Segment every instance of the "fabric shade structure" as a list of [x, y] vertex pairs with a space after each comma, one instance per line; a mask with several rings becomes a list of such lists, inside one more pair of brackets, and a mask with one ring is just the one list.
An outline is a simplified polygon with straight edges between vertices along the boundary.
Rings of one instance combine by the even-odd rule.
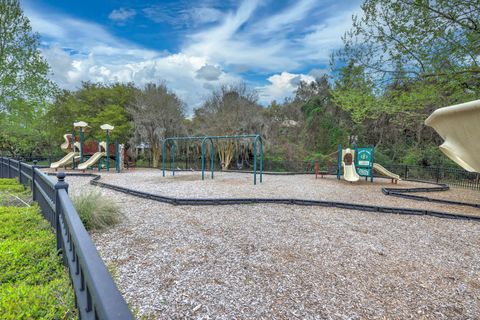
[[439, 147], [442, 152], [466, 170], [470, 172], [480, 172], [480, 100], [476, 100], [469, 102], [455, 105], [438, 109], [431, 114], [425, 121], [425, 124], [435, 129], [440, 136], [446, 141]]

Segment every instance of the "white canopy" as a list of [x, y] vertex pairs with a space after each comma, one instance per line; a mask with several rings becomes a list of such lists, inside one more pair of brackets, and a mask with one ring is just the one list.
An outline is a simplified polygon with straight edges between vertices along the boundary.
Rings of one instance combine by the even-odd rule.
[[73, 124], [75, 128], [83, 128], [88, 127], [88, 124], [87, 123], [83, 121], [78, 121], [80, 122], [74, 122]]
[[99, 127], [103, 130], [108, 130], [110, 131], [114, 129], [114, 126], [108, 124], [104, 124]]

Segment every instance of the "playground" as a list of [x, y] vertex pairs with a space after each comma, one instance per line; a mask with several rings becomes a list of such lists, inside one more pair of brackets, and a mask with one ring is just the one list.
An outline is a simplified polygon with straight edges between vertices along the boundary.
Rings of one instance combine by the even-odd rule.
[[[325, 318], [341, 318], [345, 316], [361, 318], [383, 317], [407, 318], [411, 315], [427, 318], [431, 315], [441, 315], [446, 318], [474, 318], [480, 311], [477, 301], [480, 284], [478, 277], [480, 248], [478, 241], [480, 223], [472, 221], [443, 219], [432, 217], [389, 214], [332, 208], [274, 204], [206, 206], [176, 206], [101, 188], [105, 195], [121, 204], [127, 219], [112, 229], [91, 235], [106, 264], [115, 266], [116, 282], [126, 299], [144, 316], [156, 318], [167, 314], [171, 317], [268, 318], [308, 318], [316, 315]], [[250, 174], [218, 173], [214, 180], [201, 181], [199, 172], [177, 172], [175, 177], [161, 177], [161, 170], [137, 170], [122, 174], [102, 173], [101, 181], [177, 196], [225, 196], [229, 193], [245, 196], [282, 196], [284, 192], [305, 196], [366, 201], [387, 205], [406, 200], [383, 195], [380, 191], [381, 185], [391, 185], [388, 179], [375, 179], [373, 183], [362, 181], [357, 185], [338, 180], [333, 176], [315, 180], [314, 175], [283, 176], [265, 175], [261, 188], [252, 186]], [[89, 184], [92, 177], [67, 177], [72, 195], [95, 187]], [[409, 201], [409, 205], [422, 206], [435, 204]], [[445, 191], [460, 195], [465, 189]], [[469, 196], [476, 197], [473, 190]]]
[[[390, 196], [382, 194], [381, 188], [392, 186], [390, 178], [375, 178], [373, 182], [361, 180], [354, 184], [343, 180], [337, 180], [335, 175], [327, 175], [323, 178], [315, 179], [315, 175], [309, 174], [287, 175], [276, 175], [264, 174], [261, 187], [253, 186], [251, 182], [252, 174], [237, 172], [215, 172], [215, 179], [201, 179], [201, 172], [195, 171], [176, 171], [175, 176], [168, 173], [163, 178], [161, 170], [139, 168], [119, 175], [114, 173], [103, 173], [99, 181], [108, 184], [168, 197], [179, 198], [221, 198], [225, 199], [234, 198], [270, 198], [283, 199], [287, 198], [332, 201], [391, 207], [399, 207], [417, 209], [428, 209], [460, 214], [468, 214], [480, 217], [480, 208], [450, 205], [439, 203], [418, 201]], [[449, 191], [421, 193], [415, 194], [440, 199], [452, 199], [474, 203], [478, 203], [478, 191], [450, 187]], [[432, 184], [409, 181], [401, 181], [394, 187], [409, 188], [434, 187]]]
[[[162, 168], [126, 168], [121, 144], [109, 145], [108, 134], [115, 128], [105, 125], [106, 142], [97, 142], [98, 151], [87, 152], [80, 132], [80, 142], [75, 140], [75, 129], [62, 147], [67, 156], [44, 171], [51, 174], [65, 170], [72, 196], [95, 188], [119, 204], [126, 217], [121, 223], [105, 231], [92, 233], [93, 240], [104, 261], [115, 268], [116, 283], [122, 294], [141, 316], [155, 318], [161, 317], [230, 318], [399, 318], [475, 318], [480, 312], [478, 303], [480, 245], [478, 241], [480, 212], [478, 191], [425, 181], [404, 180], [375, 161], [374, 146], [341, 146], [332, 154], [328, 171], [323, 171], [318, 164], [310, 174], [300, 174], [265, 172], [262, 163], [262, 139], [257, 135], [230, 136], [174, 137], [162, 140]], [[215, 165], [215, 142], [224, 139], [253, 139], [253, 171], [229, 170]], [[447, 155], [469, 171], [478, 170], [478, 160], [471, 153], [471, 145], [460, 147], [450, 138], [442, 147]], [[179, 142], [201, 141], [201, 169], [179, 169]], [[435, 114], [428, 122], [435, 127]]]

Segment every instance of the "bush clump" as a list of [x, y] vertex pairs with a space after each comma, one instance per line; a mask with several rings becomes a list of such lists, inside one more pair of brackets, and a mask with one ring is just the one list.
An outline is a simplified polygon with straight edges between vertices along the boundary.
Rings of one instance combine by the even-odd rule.
[[31, 202], [31, 195], [30, 188], [26, 188], [18, 183], [16, 179], [0, 179], [0, 206], [14, 207], [17, 206], [29, 206]]
[[74, 303], [74, 294], [66, 271], [62, 264], [56, 249], [56, 239], [48, 223], [41, 215], [37, 207], [0, 207], [0, 319], [76, 319], [76, 313]]
[[3, 178], [1, 179], [0, 180], [0, 185], [18, 185], [18, 183], [16, 179], [14, 178]]
[[24, 191], [24, 187], [21, 185], [17, 184], [13, 185], [15, 184], [8, 185], [10, 184], [0, 184], [0, 191], [13, 192], [20, 192]]
[[87, 230], [101, 230], [118, 223], [123, 219], [123, 215], [118, 205], [98, 191], [87, 191], [77, 196], [73, 197], [72, 201], [84, 225]]

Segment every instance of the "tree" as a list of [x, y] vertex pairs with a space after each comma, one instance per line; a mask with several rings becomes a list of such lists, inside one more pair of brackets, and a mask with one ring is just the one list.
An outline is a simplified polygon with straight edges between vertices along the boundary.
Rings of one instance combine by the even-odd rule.
[[418, 163], [427, 163], [426, 158], [431, 159], [436, 158], [427, 156], [423, 150], [437, 150], [431, 146], [437, 144], [438, 137], [431, 128], [425, 128], [424, 120], [436, 108], [476, 99], [480, 91], [480, 25], [478, 21], [480, 1], [450, 0], [429, 1], [425, 0], [365, 0], [361, 7], [364, 13], [353, 17], [353, 27], [343, 37], [344, 47], [335, 54], [332, 62], [335, 84], [332, 90], [333, 101], [352, 116], [354, 133], [359, 136], [361, 142], [379, 146], [378, 151], [386, 151], [391, 159], [400, 160], [406, 158], [413, 159], [407, 154], [419, 155]]
[[418, 77], [427, 78], [448, 78], [462, 81], [464, 85], [474, 90], [479, 90], [480, 64], [480, 23], [478, 17], [480, 10], [480, 1], [450, 0], [429, 1], [425, 0], [366, 0], [362, 5], [363, 15], [353, 17], [353, 27], [344, 37], [345, 47], [340, 51], [340, 55], [365, 67], [367, 73], [372, 74], [378, 80], [390, 82], [393, 74], [398, 73], [400, 65], [403, 77], [414, 78]]
[[54, 145], [52, 147], [58, 149], [58, 145], [62, 140], [63, 134], [71, 132], [73, 123], [77, 121], [85, 121], [90, 125], [91, 129], [87, 137], [103, 140], [105, 139], [105, 133], [100, 129], [100, 125], [107, 123], [112, 125], [116, 128], [111, 132], [112, 139], [118, 138], [121, 143], [127, 142], [132, 135], [131, 116], [127, 111], [127, 107], [133, 103], [135, 94], [138, 90], [131, 83], [127, 84], [122, 84], [118, 83], [110, 85], [96, 83], [84, 82], [81, 88], [75, 92], [65, 90], [58, 94], [53, 104], [50, 106], [48, 114], [48, 122], [44, 130], [48, 133], [50, 140]]
[[143, 90], [137, 92], [133, 103], [129, 106], [128, 110], [132, 117], [137, 142], [146, 142], [150, 145], [153, 163], [153, 167], [158, 167], [161, 151], [161, 139], [168, 137], [180, 135], [183, 131], [182, 122], [185, 116], [185, 108], [184, 104], [174, 93], [170, 92], [164, 83], [156, 84], [150, 83], [145, 86]]
[[8, 111], [13, 107], [16, 100], [34, 101], [42, 105], [46, 98], [53, 92], [55, 88], [53, 84], [48, 78], [49, 66], [41, 54], [39, 48], [39, 35], [33, 32], [28, 18], [24, 16], [23, 12], [19, 4], [18, 0], [0, 0], [0, 112]]
[[301, 83], [297, 90], [295, 100], [304, 101], [301, 108], [304, 115], [305, 122], [303, 126], [303, 140], [305, 150], [316, 153], [326, 154], [332, 152], [336, 147], [338, 143], [342, 143], [345, 139], [347, 133], [343, 130], [345, 114], [332, 102], [332, 92], [327, 77], [324, 76], [309, 84]]
[[14, 156], [20, 153], [24, 154], [29, 153], [39, 152], [48, 140], [42, 131], [42, 122], [44, 118], [48, 99], [55, 91], [55, 86], [48, 78], [49, 67], [39, 51], [39, 34], [33, 33], [29, 21], [24, 15], [17, 0], [0, 0], [0, 125], [2, 129], [0, 136], [0, 151], [7, 151]]
[[[232, 85], [225, 85], [214, 91], [204, 104], [199, 108], [195, 110], [194, 121], [201, 134], [216, 135], [237, 135], [262, 133], [263, 126], [262, 113], [262, 108], [257, 102], [258, 98], [256, 92], [251, 90], [243, 83]], [[219, 140], [217, 144], [217, 151], [221, 162], [225, 168], [228, 168], [235, 154], [237, 145], [235, 141], [231, 140]]]

